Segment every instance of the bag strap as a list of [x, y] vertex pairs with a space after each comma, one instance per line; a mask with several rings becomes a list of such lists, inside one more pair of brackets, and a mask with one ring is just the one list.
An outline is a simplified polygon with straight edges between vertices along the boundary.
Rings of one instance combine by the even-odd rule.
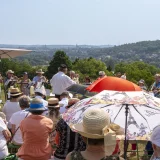
[[[16, 133], [20, 127], [19, 125], [17, 129], [16, 129], [14, 133], [11, 137], [10, 142], [11, 142]], [[28, 117], [27, 116], [29, 115], [29, 112], [28, 112], [24, 119]]]

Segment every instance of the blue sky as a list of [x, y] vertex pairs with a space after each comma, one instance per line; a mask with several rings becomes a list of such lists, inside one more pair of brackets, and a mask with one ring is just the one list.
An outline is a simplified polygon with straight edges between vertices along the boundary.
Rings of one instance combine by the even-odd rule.
[[160, 22], [159, 18], [160, 14], [160, 0], [0, 0], [0, 44], [81, 44], [104, 45], [110, 44], [112, 45], [116, 45], [146, 40], [155, 40], [160, 39]]

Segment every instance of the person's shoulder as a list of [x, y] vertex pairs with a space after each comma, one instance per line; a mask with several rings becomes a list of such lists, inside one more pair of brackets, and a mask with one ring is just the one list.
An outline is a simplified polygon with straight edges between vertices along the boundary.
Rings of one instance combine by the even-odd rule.
[[13, 104], [13, 102], [10, 102], [9, 100], [5, 102], [7, 103], [4, 104], [4, 107], [11, 107]]
[[18, 111], [12, 114], [12, 117], [16, 117], [20, 115], [21, 114], [21, 110], [19, 111]]
[[53, 122], [50, 118], [43, 116], [43, 121], [47, 122], [48, 123], [53, 123]]

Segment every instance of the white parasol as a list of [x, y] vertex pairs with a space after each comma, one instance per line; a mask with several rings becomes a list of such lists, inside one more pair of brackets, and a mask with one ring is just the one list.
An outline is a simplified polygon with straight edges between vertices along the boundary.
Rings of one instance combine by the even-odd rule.
[[[65, 113], [63, 114], [63, 118], [71, 127], [73, 123], [74, 124], [81, 123], [82, 121], [84, 112], [89, 108], [102, 108], [108, 112], [111, 118], [112, 122], [117, 124], [123, 128], [125, 129], [125, 137], [123, 135], [120, 139], [124, 140], [125, 139], [125, 143], [126, 145], [126, 140], [149, 140], [151, 132], [156, 126], [160, 124], [160, 99], [154, 97], [144, 92], [140, 91], [129, 92], [111, 91], [103, 91], [98, 94], [90, 98], [84, 99], [78, 102]], [[125, 154], [127, 149], [128, 148], [125, 148]]]

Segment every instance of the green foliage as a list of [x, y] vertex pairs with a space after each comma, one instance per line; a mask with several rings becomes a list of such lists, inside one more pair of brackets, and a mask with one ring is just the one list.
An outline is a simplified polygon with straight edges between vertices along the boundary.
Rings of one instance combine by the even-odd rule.
[[28, 73], [32, 72], [32, 66], [28, 63], [27, 59], [26, 61], [22, 61], [20, 62], [16, 60], [2, 59], [1, 63], [0, 61], [1, 65], [0, 63], [1, 67], [1, 71], [4, 77], [6, 72], [6, 71], [11, 69], [12, 70], [15, 72], [15, 75], [20, 76], [24, 73], [22, 72], [30, 72]]
[[58, 68], [60, 65], [61, 64], [66, 64], [69, 70], [72, 69], [72, 63], [71, 61], [64, 51], [57, 51], [54, 55], [52, 60], [50, 62], [48, 67], [48, 71], [46, 72], [46, 76], [50, 79], [51, 79], [53, 75], [57, 73], [58, 69]]
[[107, 71], [106, 65], [101, 61], [90, 57], [91, 58], [85, 59], [76, 60], [76, 61], [75, 63], [74, 61], [73, 70], [80, 74], [80, 81], [83, 82], [85, 77], [89, 77], [88, 76], [93, 80], [97, 79], [98, 75], [98, 72], [101, 71], [105, 71], [107, 75], [111, 75], [111, 73]]
[[3, 75], [3, 76], [7, 76], [6, 75], [7, 70], [12, 70], [14, 71], [16, 76], [20, 77], [22, 76], [24, 72], [28, 72], [29, 74], [29, 78], [31, 79], [36, 75], [36, 71], [41, 68], [42, 68], [43, 71], [46, 71], [47, 69], [47, 67], [45, 66], [40, 66], [32, 67], [27, 60], [23, 61], [13, 60], [6, 59], [2, 59], [2, 62], [0, 63], [1, 67], [0, 66], [1, 70], [1, 71]]
[[63, 50], [70, 58], [73, 62], [76, 59], [82, 59], [86, 58], [91, 57], [102, 60], [107, 66], [107, 67], [111, 66], [112, 70], [114, 70], [114, 65], [121, 62], [126, 62], [143, 61], [146, 63], [160, 67], [160, 62], [159, 64], [160, 58], [160, 40], [155, 40], [157, 41], [145, 41], [134, 43], [126, 44], [118, 46], [86, 46], [88, 45], [80, 46], [63, 46], [45, 45], [25, 46], [1, 46], [3, 47], [14, 48], [12, 47], [20, 48], [24, 48], [32, 50], [34, 50], [34, 52], [18, 57], [15, 58], [23, 62], [26, 58], [28, 60], [30, 64], [34, 66], [39, 65], [48, 65], [53, 56], [53, 52], [54, 53], [59, 50], [63, 49]]
[[144, 79], [147, 85], [149, 86], [153, 83], [154, 79], [154, 77], [153, 77], [155, 74], [160, 72], [160, 69], [156, 68], [156, 67], [143, 62], [137, 61], [138, 62], [126, 63], [120, 63], [115, 66], [115, 73], [119, 72], [123, 73], [125, 72], [127, 76], [127, 79], [136, 83], [141, 79]]

